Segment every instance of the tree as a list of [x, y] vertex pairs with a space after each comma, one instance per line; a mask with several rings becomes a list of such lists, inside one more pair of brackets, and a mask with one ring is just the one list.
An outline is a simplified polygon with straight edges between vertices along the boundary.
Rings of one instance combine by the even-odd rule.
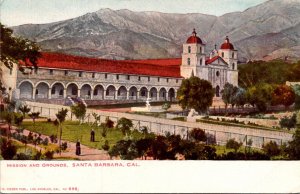
[[298, 84], [297, 84], [293, 86], [294, 94], [295, 92], [295, 104], [294, 108], [297, 110], [300, 110], [300, 85]]
[[32, 118], [34, 125], [35, 123], [35, 119], [37, 119], [38, 118], [40, 113], [38, 112], [33, 112], [27, 115]]
[[23, 105], [19, 107], [19, 111], [21, 111], [23, 115], [23, 119], [24, 118], [26, 117], [24, 116], [30, 112], [30, 108], [26, 105]]
[[281, 119], [279, 123], [282, 128], [286, 128], [290, 130], [291, 128], [295, 128], [297, 123], [297, 118], [296, 120], [297, 115], [294, 113], [290, 118], [286, 117], [286, 116]]
[[280, 150], [276, 142], [275, 141], [271, 141], [269, 142], [262, 147], [264, 152], [269, 156], [271, 156], [269, 157], [275, 156], [280, 154]]
[[59, 151], [61, 155], [61, 146], [62, 130], [62, 125], [65, 120], [65, 119], [67, 115], [68, 110], [67, 109], [63, 109], [63, 107], [56, 115], [58, 123], [59, 123], [60, 134], [59, 139]]
[[93, 124], [94, 126], [98, 126], [98, 123], [100, 123], [100, 115], [98, 115], [98, 114], [93, 112], [92, 115], [94, 119], [94, 123]]
[[252, 105], [257, 107], [259, 111], [264, 112], [267, 110], [267, 106], [271, 103], [272, 99], [273, 86], [269, 84], [264, 83], [260, 83], [260, 84], [253, 86], [247, 89], [246, 96], [248, 102]]
[[199, 128], [194, 128], [194, 130], [193, 128], [191, 132], [190, 130], [190, 136], [196, 141], [201, 141], [205, 142], [207, 139], [205, 132], [205, 131]]
[[246, 96], [246, 90], [240, 87], [239, 87], [233, 98], [233, 104], [237, 105], [238, 106], [243, 106], [245, 105], [247, 101]]
[[171, 106], [170, 103], [167, 102], [162, 105], [162, 110], [163, 108], [166, 112]]
[[229, 139], [226, 144], [226, 148], [230, 149], [234, 149], [235, 153], [237, 153], [237, 151], [242, 145], [241, 141], [240, 143], [238, 142], [234, 139]]
[[79, 102], [80, 103], [76, 103], [76, 104], [71, 106], [71, 112], [75, 115], [78, 120], [80, 120], [80, 125], [83, 121], [86, 113], [86, 107], [83, 103]]
[[287, 147], [287, 152], [289, 159], [294, 160], [299, 160], [300, 158], [300, 129], [298, 129], [300, 128], [296, 129], [295, 133], [294, 133], [292, 141], [290, 141]]
[[13, 31], [0, 23], [1, 31], [1, 38], [0, 45], [1, 51], [0, 60], [6, 67], [11, 69], [13, 66], [13, 64], [19, 64], [19, 61], [22, 61], [25, 65], [26, 66], [32, 66], [37, 69], [37, 61], [38, 59], [41, 55], [39, 51], [39, 47], [33, 42], [23, 38], [13, 36]]
[[192, 108], [196, 110], [199, 113], [206, 113], [208, 108], [212, 105], [212, 101], [214, 96], [214, 91], [212, 87], [211, 83], [206, 80], [201, 79], [197, 77], [192, 76], [191, 78], [183, 80], [181, 85], [177, 93], [178, 102], [180, 106], [184, 109], [188, 108], [188, 109]]
[[287, 107], [293, 104], [295, 100], [295, 93], [293, 89], [289, 86], [283, 84], [281, 85], [277, 85], [274, 90], [272, 94], [272, 104], [275, 105], [279, 105], [281, 104]]
[[0, 142], [1, 148], [1, 153], [2, 157], [6, 160], [10, 160], [13, 159], [17, 152], [17, 147], [13, 145], [11, 140], [7, 140], [6, 138], [2, 138], [0, 140], [2, 141]]
[[20, 126], [23, 121], [24, 117], [23, 118], [22, 114], [18, 113], [14, 113], [14, 121], [17, 126]]
[[139, 157], [142, 157], [143, 160], [145, 158], [149, 155], [151, 155], [151, 147], [153, 143], [153, 139], [151, 138], [143, 138], [145, 139], [141, 139], [136, 142], [136, 146], [137, 152]]
[[227, 109], [228, 104], [231, 104], [233, 107], [235, 103], [234, 99], [236, 95], [236, 94], [238, 91], [238, 87], [231, 85], [233, 84], [227, 83], [224, 85], [224, 89], [222, 91], [222, 99], [225, 104], [225, 109]]
[[109, 152], [108, 152], [111, 157], [116, 156], [121, 156], [119, 157], [123, 160], [132, 160], [138, 157], [138, 154], [135, 146], [135, 142], [131, 140], [121, 140], [117, 142]]
[[133, 126], [133, 124], [131, 120], [123, 117], [119, 119], [117, 123], [116, 128], [121, 130], [124, 136], [125, 134], [127, 137], [127, 134]]
[[2, 116], [7, 124], [8, 124], [8, 129], [7, 134], [8, 138], [11, 130], [11, 127], [13, 119], [13, 113], [6, 111], [2, 113]]

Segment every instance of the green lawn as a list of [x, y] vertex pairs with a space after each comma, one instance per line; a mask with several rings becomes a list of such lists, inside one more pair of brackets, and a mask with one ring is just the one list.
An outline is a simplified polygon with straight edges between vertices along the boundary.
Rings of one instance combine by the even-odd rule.
[[13, 139], [12, 138], [13, 142], [13, 146], [14, 144], [17, 148], [17, 153], [22, 153], [27, 154], [32, 156], [36, 154], [37, 152], [37, 150], [27, 145], [25, 149], [25, 145], [22, 143]]
[[[104, 145], [105, 140], [108, 140], [110, 147], [116, 144], [116, 142], [122, 140], [124, 137], [120, 130], [114, 129], [108, 129], [106, 138], [101, 137], [102, 128], [96, 128], [87, 124], [79, 124], [79, 122], [71, 121], [67, 121], [62, 124], [63, 126], [62, 139], [70, 141], [75, 142], [79, 139], [82, 144], [93, 148], [102, 149], [102, 145]], [[51, 122], [43, 121], [36, 122], [35, 127], [32, 122], [27, 121], [23, 123], [23, 127], [31, 131], [40, 133], [49, 136], [57, 133], [57, 127], [52, 124]], [[144, 135], [134, 130], [131, 134], [132, 137], [138, 139], [143, 137]], [[90, 142], [90, 132], [93, 127], [95, 131], [95, 142]]]
[[[216, 149], [216, 153], [217, 155], [221, 155], [225, 153], [234, 152], [234, 149], [230, 149], [226, 148], [226, 146], [225, 145], [221, 146], [222, 145], [217, 145], [213, 147], [217, 148]], [[245, 146], [241, 146], [238, 150], [238, 152], [246, 153], [245, 152]], [[257, 148], [251, 148], [252, 151], [256, 151], [261, 152], [261, 150]]]

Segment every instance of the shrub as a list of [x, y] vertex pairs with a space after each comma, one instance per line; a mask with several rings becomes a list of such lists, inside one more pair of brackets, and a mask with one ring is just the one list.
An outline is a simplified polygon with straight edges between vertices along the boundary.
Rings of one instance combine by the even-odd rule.
[[57, 143], [57, 135], [52, 134], [50, 137], [51, 144], [52, 143]]
[[108, 140], [106, 140], [104, 144], [103, 146], [102, 144], [102, 148], [107, 151], [108, 151], [110, 147], [109, 144]]
[[104, 124], [105, 126], [105, 127], [109, 128], [113, 128], [114, 124], [114, 122], [107, 117]]
[[285, 116], [285, 117], [281, 119], [279, 123], [282, 128], [286, 128], [290, 130], [291, 128], [295, 128], [296, 126], [297, 121], [296, 119], [296, 115], [295, 113], [289, 118]]
[[269, 156], [272, 157], [270, 156], [275, 156], [280, 154], [280, 149], [275, 141], [271, 141], [269, 142], [262, 147], [264, 152]]
[[39, 151], [33, 156], [33, 160], [38, 160], [42, 159], [42, 155], [41, 151]]
[[233, 149], [235, 150], [235, 154], [236, 153], [238, 149], [242, 146], [242, 145], [241, 141], [240, 143], [236, 141], [234, 140], [236, 139], [229, 139], [226, 144], [226, 148]]
[[47, 138], [45, 138], [42, 142], [43, 145], [47, 146], [49, 142], [49, 139]]
[[194, 128], [190, 133], [189, 135], [196, 141], [206, 141], [207, 139], [206, 135], [204, 130], [198, 128]]
[[51, 119], [52, 118], [47, 118], [47, 122], [52, 122]]
[[62, 151], [63, 150], [66, 150], [68, 146], [67, 143], [68, 142], [63, 142], [61, 146]]
[[46, 151], [44, 155], [45, 155], [45, 159], [49, 160], [53, 159], [54, 151], [47, 150], [49, 151]]
[[31, 159], [31, 155], [29, 155], [24, 153], [20, 153], [16, 155], [16, 159], [19, 160], [30, 160]]
[[8, 140], [5, 138], [1, 138], [1, 143], [0, 141], [1, 147], [1, 153], [2, 157], [6, 160], [10, 160], [13, 159], [17, 152], [17, 147], [12, 144], [12, 141]]

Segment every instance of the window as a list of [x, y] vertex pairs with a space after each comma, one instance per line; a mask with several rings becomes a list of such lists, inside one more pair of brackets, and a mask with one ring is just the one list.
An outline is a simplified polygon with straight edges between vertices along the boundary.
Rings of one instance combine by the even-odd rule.
[[160, 82], [160, 78], [158, 76], [158, 82]]
[[109, 93], [109, 90], [106, 90], [106, 94], [108, 97]]
[[82, 72], [79, 72], [79, 77], [82, 77]]
[[63, 90], [62, 88], [59, 92], [59, 95], [62, 96], [63, 94]]
[[35, 74], [38, 74], [38, 68], [35, 68], [34, 70]]
[[224, 59], [224, 52], [222, 52], [222, 56]]
[[141, 81], [141, 77], [139, 75], [138, 80], [139, 81]]
[[202, 65], [202, 59], [200, 59], [200, 65]]
[[117, 95], [120, 95], [120, 90], [118, 90], [117, 93]]
[[148, 77], [148, 82], [150, 82], [150, 77]]
[[176, 79], [176, 83], [178, 83], [178, 79]]
[[105, 74], [105, 79], [107, 79], [107, 74]]
[[127, 80], [130, 80], [130, 75], [127, 75]]
[[141, 92], [141, 96], [146, 96], [146, 94], [145, 90], [142, 90]]
[[12, 75], [12, 68], [10, 68], [10, 75]]
[[49, 73], [51, 74], [49, 75], [53, 75], [53, 69], [50, 69]]
[[95, 73], [92, 73], [92, 78], [95, 78]]
[[65, 75], [68, 75], [68, 71], [66, 69], [64, 72]]
[[232, 53], [232, 58], [234, 58], [234, 53]]
[[191, 48], [192, 47], [188, 46], [188, 53], [191, 53]]
[[220, 74], [218, 70], [216, 73], [217, 78], [218, 77], [219, 77]]
[[187, 64], [190, 65], [190, 58], [187, 59]]
[[200, 47], [200, 53], [202, 53], [202, 47]]
[[35, 94], [38, 95], [39, 93], [37, 88]]
[[232, 67], [233, 71], [235, 68], [235, 64], [233, 62]]
[[51, 94], [55, 94], [55, 91], [56, 89], [54, 85], [53, 88], [51, 90]]
[[167, 78], [166, 81], [169, 82], [169, 78]]
[[119, 75], [116, 75], [116, 79], [119, 80]]

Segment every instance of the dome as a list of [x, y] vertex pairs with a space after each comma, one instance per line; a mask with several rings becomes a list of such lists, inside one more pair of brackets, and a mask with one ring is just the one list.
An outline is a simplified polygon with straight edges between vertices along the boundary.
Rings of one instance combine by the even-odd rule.
[[227, 35], [225, 41], [221, 46], [220, 49], [227, 49], [234, 50], [234, 49], [233, 45], [229, 42], [229, 39]]
[[194, 31], [196, 30], [194, 29], [191, 36], [187, 39], [186, 43], [190, 44], [195, 43], [202, 44], [202, 40], [197, 36], [195, 35], [198, 34]]

